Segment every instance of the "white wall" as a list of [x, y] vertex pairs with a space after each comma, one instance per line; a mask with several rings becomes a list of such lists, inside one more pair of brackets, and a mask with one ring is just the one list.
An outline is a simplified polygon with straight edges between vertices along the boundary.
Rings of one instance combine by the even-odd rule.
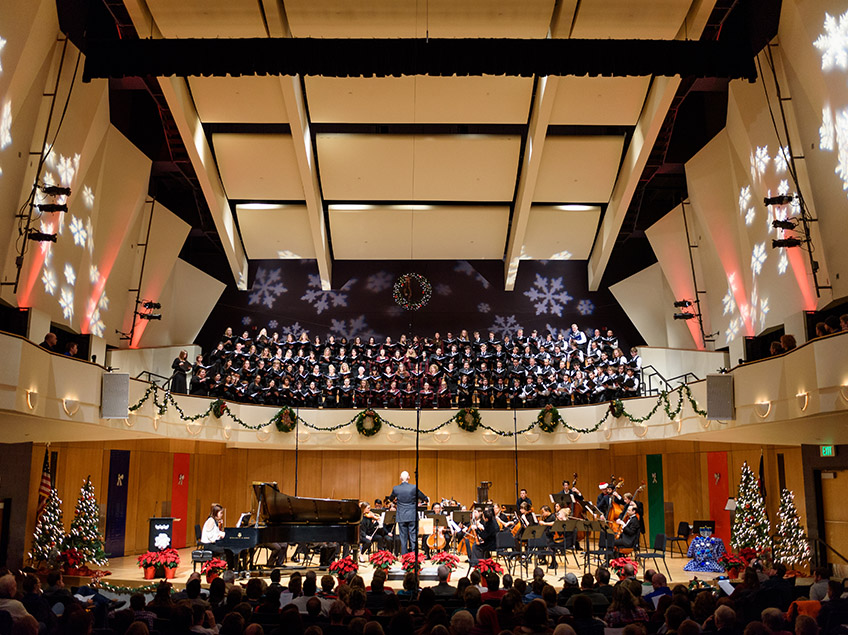
[[127, 373], [134, 378], [144, 371], [152, 372], [165, 377], [170, 377], [173, 373], [172, 364], [182, 350], [187, 351], [189, 361], [193, 364], [197, 355], [202, 353], [200, 347], [195, 345], [173, 346], [154, 348], [114, 350], [107, 352], [107, 364], [118, 372]]

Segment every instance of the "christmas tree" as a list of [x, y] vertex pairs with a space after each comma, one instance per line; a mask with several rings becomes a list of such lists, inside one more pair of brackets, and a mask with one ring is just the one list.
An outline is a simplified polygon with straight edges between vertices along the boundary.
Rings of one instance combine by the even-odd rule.
[[774, 555], [775, 562], [780, 562], [791, 568], [795, 565], [808, 563], [811, 556], [809, 543], [804, 529], [801, 525], [794, 499], [794, 493], [784, 488], [781, 493], [781, 499], [778, 514], [778, 524], [776, 529]]
[[38, 519], [33, 536], [32, 550], [29, 554], [31, 561], [36, 564], [44, 564], [51, 569], [55, 565], [58, 555], [62, 551], [65, 539], [61, 501], [55, 488], [50, 490], [50, 493], [46, 501], [42, 512]]
[[770, 546], [769, 536], [770, 526], [766, 512], [765, 505], [757, 479], [746, 461], [742, 467], [741, 477], [738, 490], [736, 511], [731, 534], [731, 546], [735, 549], [752, 548], [758, 552]]
[[98, 522], [99, 518], [97, 502], [94, 493], [93, 485], [88, 477], [83, 484], [75, 510], [75, 514], [67, 540], [66, 547], [76, 549], [84, 562], [100, 565], [106, 564], [107, 560], [104, 550], [104, 541], [98, 530]]

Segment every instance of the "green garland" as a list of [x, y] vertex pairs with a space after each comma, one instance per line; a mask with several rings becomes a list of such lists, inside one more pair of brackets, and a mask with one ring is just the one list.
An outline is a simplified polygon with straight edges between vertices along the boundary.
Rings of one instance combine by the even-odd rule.
[[118, 595], [131, 595], [137, 593], [148, 593], [156, 591], [158, 588], [158, 583], [150, 584], [137, 587], [133, 587], [118, 585], [114, 585], [105, 581], [101, 580], [94, 586]]
[[285, 433], [291, 432], [296, 425], [298, 419], [297, 415], [291, 407], [285, 406], [278, 411], [274, 416], [272, 420], [278, 431]]
[[370, 437], [376, 435], [381, 429], [383, 420], [381, 416], [372, 410], [368, 409], [359, 413], [355, 418], [355, 422], [357, 430], [363, 437]]
[[544, 432], [549, 433], [553, 433], [556, 429], [559, 423], [564, 422], [557, 408], [552, 405], [548, 404], [540, 411], [535, 422], [538, 427]]
[[[511, 437], [528, 432], [539, 426], [542, 431], [553, 433], [560, 423], [565, 429], [583, 434], [589, 434], [600, 429], [611, 415], [617, 418], [625, 417], [635, 424], [642, 424], [651, 419], [662, 406], [669, 421], [673, 421], [684, 408], [684, 398], [696, 414], [704, 418], [708, 412], [699, 408], [687, 384], [671, 391], [677, 393], [677, 404], [672, 408], [670, 393], [661, 391], [654, 406], [646, 415], [639, 417], [627, 412], [624, 402], [620, 400], [613, 401], [602, 418], [591, 428], [578, 428], [567, 423], [557, 408], [551, 405], [542, 409], [535, 420], [522, 429], [505, 431], [484, 424], [477, 408], [463, 408], [442, 423], [431, 428], [419, 430], [424, 434], [431, 434], [453, 423], [469, 433], [481, 428], [503, 437]], [[147, 400], [152, 399], [154, 410], [159, 417], [165, 416], [169, 405], [173, 406], [182, 421], [192, 422], [207, 417], [211, 414], [220, 418], [227, 416], [243, 428], [256, 431], [273, 425], [281, 432], [291, 432], [298, 422], [308, 428], [321, 432], [332, 432], [354, 425], [362, 436], [375, 436], [384, 424], [395, 430], [414, 433], [419, 431], [415, 428], [396, 424], [380, 416], [375, 410], [362, 411], [346, 422], [331, 426], [319, 427], [304, 420], [289, 406], [281, 407], [268, 422], [251, 425], [238, 418], [221, 399], [212, 400], [204, 412], [195, 415], [187, 416], [169, 391], [165, 391], [162, 403], [158, 398], [159, 386], [150, 385], [138, 402], [128, 407], [129, 412], [137, 412]], [[366, 413], [371, 413], [375, 425], [367, 430], [364, 426]]]
[[457, 413], [454, 418], [460, 428], [468, 432], [475, 432], [480, 425], [481, 421], [479, 410], [475, 408], [462, 408]]

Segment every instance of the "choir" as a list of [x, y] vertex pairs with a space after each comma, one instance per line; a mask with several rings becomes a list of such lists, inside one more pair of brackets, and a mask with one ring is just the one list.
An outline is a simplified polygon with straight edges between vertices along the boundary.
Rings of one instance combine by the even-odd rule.
[[[612, 330], [593, 329], [590, 336], [575, 324], [565, 333], [540, 335], [535, 329], [526, 335], [523, 329], [499, 339], [492, 331], [484, 339], [478, 331], [427, 337], [401, 335], [396, 341], [389, 337], [379, 344], [375, 339], [319, 337], [268, 334], [264, 328], [253, 339], [246, 330], [239, 337], [228, 327], [216, 347], [206, 356], [198, 355], [192, 368], [189, 394], [267, 405], [318, 408], [446, 408], [461, 407], [496, 408], [538, 408], [548, 404], [559, 406], [581, 405], [640, 395], [641, 359], [635, 347], [625, 356]], [[183, 385], [183, 376], [172, 380], [172, 392]], [[185, 365], [175, 362], [175, 374], [185, 373]]]

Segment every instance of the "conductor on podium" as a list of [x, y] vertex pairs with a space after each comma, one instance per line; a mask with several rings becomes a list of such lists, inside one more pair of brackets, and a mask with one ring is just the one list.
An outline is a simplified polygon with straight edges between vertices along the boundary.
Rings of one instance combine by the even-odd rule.
[[429, 503], [429, 499], [416, 486], [409, 483], [409, 474], [406, 470], [400, 474], [401, 483], [393, 487], [390, 499], [397, 503], [397, 512], [396, 519], [398, 526], [401, 545], [401, 555], [414, 550], [417, 539], [417, 501]]

